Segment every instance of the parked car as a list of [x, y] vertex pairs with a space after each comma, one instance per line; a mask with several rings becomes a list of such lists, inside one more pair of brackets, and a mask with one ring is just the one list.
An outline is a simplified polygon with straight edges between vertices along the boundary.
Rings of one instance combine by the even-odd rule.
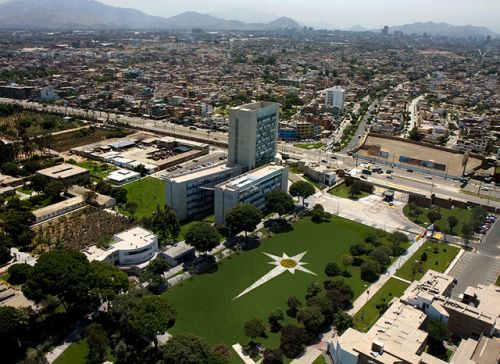
[[428, 175], [424, 175], [426, 176], [423, 178], [430, 180], [432, 180], [432, 176]]
[[386, 178], [390, 179], [394, 179], [394, 176], [390, 175], [387, 175]]

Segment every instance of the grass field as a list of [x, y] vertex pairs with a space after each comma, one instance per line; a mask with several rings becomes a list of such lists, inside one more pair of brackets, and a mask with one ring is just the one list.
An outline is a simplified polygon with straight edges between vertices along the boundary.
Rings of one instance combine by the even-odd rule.
[[27, 186], [28, 185], [24, 185], [22, 186], [21, 186], [15, 189], [18, 191], [24, 194], [29, 195], [34, 191]]
[[[334, 196], [345, 198], [350, 198], [349, 195], [350, 187], [346, 186], [345, 183], [343, 183], [329, 190], [328, 193]], [[355, 197], [358, 199], [371, 195], [368, 192], [362, 191]]]
[[[330, 222], [317, 225], [311, 222], [309, 218], [305, 218], [294, 225], [292, 231], [276, 235], [264, 241], [255, 249], [243, 252], [223, 261], [215, 272], [202, 274], [171, 288], [163, 295], [177, 310], [176, 325], [169, 331], [173, 334], [186, 333], [193, 333], [206, 338], [209, 344], [224, 343], [230, 345], [239, 342], [244, 345], [250, 341], [243, 333], [243, 326], [246, 321], [255, 318], [259, 318], [266, 322], [270, 312], [278, 308], [285, 310], [288, 297], [294, 295], [304, 301], [306, 287], [313, 282], [322, 282], [329, 279], [324, 273], [325, 265], [329, 262], [339, 262], [342, 254], [346, 253], [351, 245], [362, 242], [373, 229], [349, 220], [335, 218]], [[316, 276], [297, 271], [294, 275], [287, 272], [269, 281], [243, 296], [234, 300], [237, 295], [273, 268], [267, 263], [271, 260], [263, 252], [281, 256], [284, 253], [293, 255], [307, 251], [302, 261], [308, 263], [306, 267], [318, 275]], [[360, 277], [359, 267], [350, 266], [348, 270], [353, 276], [349, 278], [336, 277], [332, 279], [344, 279], [353, 289], [356, 297], [367, 287]], [[267, 338], [257, 340], [267, 347], [278, 347], [279, 335], [270, 332]]]
[[[454, 216], [458, 218], [459, 222], [460, 223], [453, 228], [453, 235], [463, 236], [462, 235], [461, 231], [463, 223], [469, 222], [473, 214], [469, 210], [456, 207], [452, 209], [440, 208], [440, 212], [443, 217], [435, 223], [436, 228], [440, 231], [450, 233], [448, 224], [447, 219], [450, 216]], [[426, 215], [430, 209], [428, 208], [419, 208], [423, 211], [416, 219], [409, 216], [409, 209], [406, 205], [403, 210], [404, 214], [412, 221], [423, 227], [428, 227], [431, 223], [429, 219], [428, 219]]]
[[115, 166], [108, 164], [92, 161], [87, 161], [76, 164], [81, 167], [89, 170], [92, 180], [97, 182], [105, 178], [113, 171], [117, 169]]
[[376, 321], [380, 315], [379, 309], [376, 306], [380, 304], [387, 303], [387, 304], [395, 297], [400, 297], [409, 284], [394, 278], [390, 278], [368, 301], [356, 314], [353, 318], [355, 326], [359, 331], [366, 332]]
[[294, 144], [294, 146], [299, 148], [306, 149], [319, 149], [323, 147], [324, 145], [323, 143], [319, 142], [317, 143], [300, 143]]
[[[429, 241], [424, 243], [420, 249], [416, 251], [414, 255], [408, 259], [408, 261], [397, 271], [396, 275], [400, 277], [411, 281], [420, 279], [429, 268], [438, 272], [444, 272], [449, 265], [458, 253], [460, 249], [456, 247], [440, 243], [430, 242]], [[415, 272], [415, 276], [412, 271], [416, 261], [421, 261], [421, 256], [425, 251], [427, 254], [427, 260], [422, 262], [422, 272]]]
[[[89, 350], [85, 340], [83, 339], [75, 342], [70, 345], [54, 362], [54, 364], [83, 364], [87, 363], [86, 358], [88, 354]], [[116, 360], [110, 351], [105, 359], [112, 362]]]
[[81, 146], [113, 138], [124, 137], [132, 133], [130, 130], [114, 130], [92, 129], [88, 129], [86, 130], [78, 130], [61, 134], [55, 135], [50, 138], [50, 148], [59, 152], [63, 152], [79, 146]]
[[[165, 204], [165, 200], [164, 185], [162, 181], [156, 178], [151, 177], [147, 177], [126, 185], [123, 187], [128, 191], [127, 196], [128, 202], [136, 201], [138, 208], [134, 216], [139, 218], [151, 216], [159, 205], [161, 209]], [[119, 207], [120, 212], [126, 215], [130, 215], [130, 213], [123, 208]]]

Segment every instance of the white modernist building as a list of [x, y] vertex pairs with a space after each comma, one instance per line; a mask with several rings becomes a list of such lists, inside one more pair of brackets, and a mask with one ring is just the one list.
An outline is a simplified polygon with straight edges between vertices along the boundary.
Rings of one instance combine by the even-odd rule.
[[122, 269], [127, 270], [142, 269], [148, 265], [150, 260], [154, 259], [157, 255], [158, 251], [158, 239], [155, 234], [141, 227], [133, 227], [131, 229], [115, 234], [108, 248], [100, 248], [96, 246], [92, 246], [82, 251], [87, 257], [89, 261], [97, 260], [107, 262], [117, 266]]
[[171, 178], [165, 180], [165, 187], [166, 205], [170, 207], [174, 210], [181, 221], [190, 218], [197, 218], [213, 214], [214, 210], [214, 187], [219, 184], [239, 174], [241, 170], [239, 166], [233, 167], [229, 167], [224, 164], [215, 166], [188, 173]]
[[343, 111], [344, 107], [345, 94], [345, 90], [343, 89], [339, 86], [336, 86], [326, 90], [325, 97], [325, 106], [328, 108], [332, 108], [337, 107], [341, 111]]
[[121, 169], [111, 172], [106, 179], [106, 180], [115, 184], [123, 184], [137, 180], [140, 178], [140, 173], [138, 172], [133, 171], [125, 169]]
[[272, 102], [256, 102], [229, 109], [229, 115], [228, 160], [229, 165], [233, 166], [237, 165], [241, 166], [244, 172], [257, 168], [272, 162], [277, 152], [277, 146], [279, 123], [279, 111], [280, 105]]
[[283, 166], [270, 164], [215, 186], [215, 224], [221, 226], [225, 225], [225, 215], [235, 206], [240, 203], [248, 203], [253, 205], [260, 209], [265, 208], [265, 196], [274, 189], [280, 188], [287, 192], [288, 184], [288, 168]]

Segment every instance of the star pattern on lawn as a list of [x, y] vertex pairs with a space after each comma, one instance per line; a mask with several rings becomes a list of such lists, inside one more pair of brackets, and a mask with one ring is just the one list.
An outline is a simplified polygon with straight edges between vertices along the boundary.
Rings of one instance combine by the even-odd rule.
[[301, 261], [307, 252], [303, 252], [301, 253], [290, 257], [284, 252], [281, 257], [266, 253], [262, 253], [264, 254], [272, 259], [272, 261], [267, 263], [275, 266], [273, 269], [259, 279], [246, 289], [233, 299], [233, 300], [237, 299], [263, 284], [287, 271], [294, 275], [296, 271], [299, 271], [313, 275], [317, 274], [304, 267], [307, 263]]

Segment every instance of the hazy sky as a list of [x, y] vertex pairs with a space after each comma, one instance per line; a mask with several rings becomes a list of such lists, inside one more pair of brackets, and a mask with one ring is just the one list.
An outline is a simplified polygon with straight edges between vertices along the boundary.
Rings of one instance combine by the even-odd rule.
[[456, 25], [484, 25], [495, 31], [500, 33], [500, 0], [139, 0], [97, 0], [111, 5], [135, 8], [152, 15], [169, 16], [189, 10], [205, 13], [216, 13], [238, 8], [249, 9], [254, 12], [280, 16], [288, 16], [300, 22], [309, 23], [325, 22], [336, 27], [342, 28], [359, 25], [371, 28], [378, 28], [385, 24], [390, 25], [397, 25], [419, 21], [427, 21], [446, 22]]

